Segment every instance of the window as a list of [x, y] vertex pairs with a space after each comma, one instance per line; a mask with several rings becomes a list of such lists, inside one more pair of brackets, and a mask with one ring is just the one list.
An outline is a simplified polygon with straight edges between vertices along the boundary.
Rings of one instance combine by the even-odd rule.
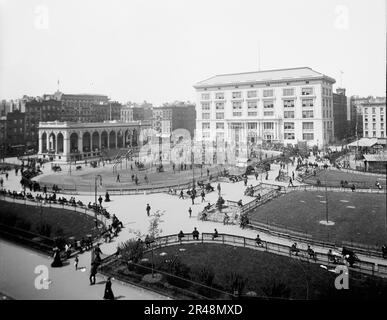
[[307, 88], [302, 88], [302, 95], [312, 95], [313, 93], [313, 88], [309, 87]]
[[365, 126], [365, 130], [368, 130], [368, 123], [366, 123]]
[[313, 99], [302, 99], [302, 106], [305, 107], [313, 107], [314, 105], [313, 103]]
[[364, 114], [368, 114], [368, 108], [364, 108]]
[[294, 100], [284, 100], [284, 108], [287, 108], [294, 107]]
[[242, 116], [242, 112], [233, 112], [233, 116], [239, 117]]
[[375, 130], [376, 130], [376, 123], [373, 123], [372, 125], [372, 129]]
[[201, 99], [204, 100], [209, 100], [210, 98], [210, 94], [208, 93], [202, 93], [201, 95]]
[[256, 117], [257, 116], [257, 112], [248, 112], [248, 116], [252, 116]]
[[208, 129], [210, 129], [210, 123], [206, 122], [203, 122], [202, 124], [202, 128], [203, 130]]
[[295, 133], [293, 132], [285, 132], [284, 135], [284, 139], [287, 140], [294, 140], [295, 138]]
[[365, 137], [368, 137], [368, 131], [365, 131]]
[[294, 118], [294, 111], [284, 111], [284, 118]]
[[264, 104], [264, 109], [274, 108], [274, 105], [273, 100], [266, 100], [268, 101], [264, 101], [263, 106]]
[[236, 109], [242, 109], [242, 103], [239, 101], [235, 101], [233, 102], [232, 103], [234, 111]]
[[380, 121], [383, 122], [384, 122], [384, 116], [380, 116]]
[[216, 102], [215, 105], [216, 106], [216, 110], [223, 110], [224, 108], [224, 103], [222, 102]]
[[210, 138], [210, 132], [203, 132], [202, 137], [205, 138]]
[[313, 140], [314, 138], [314, 134], [312, 133], [303, 133], [303, 140]]
[[368, 117], [365, 117], [364, 120], [366, 122], [368, 122]]
[[372, 110], [372, 114], [375, 114], [376, 112], [376, 108], [373, 107]]
[[263, 123], [264, 125], [264, 130], [273, 130], [274, 128], [274, 123], [272, 122], [265, 122]]
[[384, 131], [381, 131], [381, 137], [384, 137]]
[[247, 97], [250, 98], [256, 98], [257, 96], [257, 91], [255, 90], [251, 90], [253, 91], [248, 91], [247, 93]]
[[305, 130], [313, 130], [313, 122], [303, 122], [302, 125], [302, 129]]
[[233, 99], [237, 99], [241, 98], [241, 93], [239, 90], [238, 92], [234, 92], [232, 93], [232, 97]]
[[272, 97], [273, 95], [273, 89], [268, 89], [270, 90], [263, 90], [263, 97]]
[[218, 92], [217, 94], [216, 92], [215, 99], [222, 99], [223, 101], [224, 97], [224, 93], [222, 92]]
[[274, 111], [264, 111], [264, 116], [274, 116]]
[[373, 137], [376, 137], [376, 131], [373, 131]]
[[257, 123], [248, 123], [247, 126], [248, 129], [252, 130], [256, 130], [257, 128]]
[[285, 88], [287, 89], [283, 89], [283, 96], [293, 96], [294, 94], [294, 88]]
[[380, 114], [384, 114], [384, 108], [382, 108], [384, 107], [380, 108]]
[[382, 129], [383, 131], [384, 127], [384, 123], [380, 123], [380, 129]]
[[257, 109], [257, 101], [248, 101], [248, 109]]
[[285, 122], [284, 125], [284, 129], [287, 130], [293, 130], [295, 128], [294, 123], [295, 122]]
[[210, 103], [208, 102], [204, 102], [206, 103], [202, 103], [202, 110], [210, 110]]
[[224, 113], [216, 113], [216, 119], [220, 120], [218, 119], [224, 119]]
[[224, 129], [224, 123], [222, 122], [218, 122], [220, 123], [216, 123], [216, 129]]
[[207, 120], [211, 119], [210, 118], [210, 113], [202, 113], [202, 119]]
[[302, 113], [302, 118], [313, 118], [314, 116], [313, 114], [313, 110], [303, 110]]
[[327, 94], [324, 92], [326, 92], [324, 87], [322, 88], [323, 94], [323, 95]]

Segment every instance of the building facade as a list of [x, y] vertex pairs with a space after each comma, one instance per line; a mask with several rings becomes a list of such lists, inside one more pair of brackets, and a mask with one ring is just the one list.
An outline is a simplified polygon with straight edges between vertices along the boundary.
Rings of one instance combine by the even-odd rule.
[[121, 109], [120, 121], [123, 122], [130, 122], [134, 121], [133, 118], [133, 108], [132, 108], [128, 106], [123, 106]]
[[196, 131], [198, 140], [216, 141], [243, 142], [249, 145], [264, 142], [278, 142], [286, 144], [296, 144], [304, 140], [309, 146], [316, 145], [320, 147], [332, 141], [334, 136], [332, 85], [336, 83], [334, 79], [315, 71], [310, 68], [302, 68], [284, 69], [232, 74], [218, 75], [197, 83], [194, 87], [197, 93], [196, 114]]
[[348, 133], [349, 127], [349, 122], [347, 119], [347, 103], [346, 90], [342, 88], [337, 88], [335, 93], [333, 93], [333, 107], [334, 129], [334, 135], [335, 139], [339, 141], [344, 139], [348, 137], [349, 131]]
[[67, 162], [88, 159], [99, 158], [102, 154], [102, 150], [107, 150], [121, 148], [127, 148], [138, 145], [141, 130], [149, 128], [149, 125], [141, 123], [140, 121], [128, 122], [124, 123], [122, 122], [112, 121], [100, 123], [60, 122], [41, 122], [39, 125], [39, 149], [38, 156], [44, 158], [51, 158], [54, 160]]
[[386, 138], [386, 128], [385, 124], [386, 116], [386, 97], [378, 97], [376, 98], [371, 98], [361, 104], [362, 109], [363, 137], [368, 138]]

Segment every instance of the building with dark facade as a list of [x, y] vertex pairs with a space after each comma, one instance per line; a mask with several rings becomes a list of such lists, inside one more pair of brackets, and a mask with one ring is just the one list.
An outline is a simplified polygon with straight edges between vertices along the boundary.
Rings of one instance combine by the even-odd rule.
[[22, 154], [24, 151], [26, 146], [25, 139], [25, 113], [16, 110], [16, 111], [8, 113], [6, 119], [6, 146], [7, 154], [11, 155], [15, 155]]
[[337, 88], [335, 93], [333, 93], [333, 107], [334, 129], [334, 135], [335, 139], [340, 141], [347, 137], [348, 133], [349, 122], [347, 118], [347, 98], [345, 94], [346, 90], [342, 88]]

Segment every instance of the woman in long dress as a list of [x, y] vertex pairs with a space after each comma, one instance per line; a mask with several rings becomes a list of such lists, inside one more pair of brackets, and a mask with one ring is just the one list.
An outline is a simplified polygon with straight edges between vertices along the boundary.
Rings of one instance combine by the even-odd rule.
[[105, 287], [104, 297], [103, 298], [105, 299], [112, 300], [116, 299], [114, 297], [114, 295], [111, 288], [112, 284], [111, 281], [111, 277], [108, 277]]
[[58, 248], [54, 248], [54, 261], [51, 263], [51, 267], [61, 267], [63, 266], [60, 256], [60, 250]]

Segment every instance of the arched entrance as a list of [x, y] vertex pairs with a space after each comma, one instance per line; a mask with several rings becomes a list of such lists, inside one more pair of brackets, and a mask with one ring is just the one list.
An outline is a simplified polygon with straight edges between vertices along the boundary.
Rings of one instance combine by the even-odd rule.
[[103, 131], [101, 134], [101, 148], [104, 149], [108, 148], [108, 135], [106, 131]]
[[49, 152], [55, 152], [56, 150], [56, 137], [54, 133], [51, 133], [49, 136]]
[[78, 152], [78, 134], [76, 133], [72, 133], [70, 136], [70, 153], [74, 153]]
[[41, 137], [42, 141], [42, 152], [45, 153], [47, 152], [47, 136], [46, 132], [44, 132]]
[[92, 150], [94, 151], [98, 149], [99, 149], [99, 134], [98, 132], [94, 132], [92, 135]]
[[63, 153], [64, 149], [64, 138], [62, 133], [60, 133], [62, 132], [58, 133], [57, 138], [57, 151], [55, 152], [59, 153]]
[[121, 130], [117, 133], [117, 148], [122, 148], [124, 145], [123, 138], [123, 134]]
[[116, 148], [116, 135], [115, 131], [111, 131], [109, 134], [109, 148], [112, 149]]
[[82, 148], [83, 152], [90, 152], [91, 150], [91, 136], [89, 132], [85, 132], [83, 135], [82, 139], [83, 143], [81, 144], [83, 144]]
[[132, 140], [131, 135], [131, 129], [130, 131], [129, 129], [125, 131], [125, 147], [131, 147], [131, 141], [132, 143], [131, 138]]
[[132, 139], [132, 146], [136, 147], [138, 144], [138, 134], [136, 129], [133, 130]]

